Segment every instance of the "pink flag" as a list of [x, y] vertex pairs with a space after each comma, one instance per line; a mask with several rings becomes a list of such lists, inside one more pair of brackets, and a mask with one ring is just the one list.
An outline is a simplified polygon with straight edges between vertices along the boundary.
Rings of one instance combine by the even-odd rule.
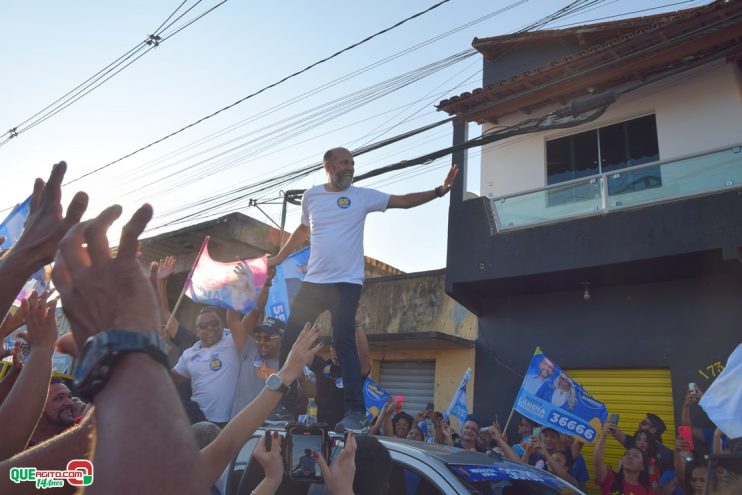
[[234, 310], [244, 314], [256, 308], [256, 299], [267, 278], [267, 256], [224, 263], [215, 261], [210, 258], [207, 247], [207, 238], [186, 284], [186, 295], [196, 302]]

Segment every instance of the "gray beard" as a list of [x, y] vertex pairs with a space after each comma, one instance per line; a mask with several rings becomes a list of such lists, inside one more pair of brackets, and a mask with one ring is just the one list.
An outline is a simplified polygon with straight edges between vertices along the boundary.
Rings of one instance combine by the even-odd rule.
[[339, 190], [344, 190], [348, 189], [351, 185], [353, 181], [353, 177], [344, 175], [341, 176], [333, 175], [333, 182], [336, 188], [341, 189]]

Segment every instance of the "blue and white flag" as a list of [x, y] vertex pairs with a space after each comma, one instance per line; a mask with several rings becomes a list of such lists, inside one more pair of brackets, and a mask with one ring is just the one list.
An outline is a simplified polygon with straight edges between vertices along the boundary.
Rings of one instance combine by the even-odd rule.
[[535, 422], [572, 436], [577, 436], [590, 444], [597, 438], [597, 432], [607, 417], [607, 407], [592, 397], [588, 392], [565, 373], [537, 347], [515, 402], [514, 409]]
[[6, 218], [0, 224], [0, 236], [7, 238], [0, 248], [3, 250], [10, 248], [15, 244], [22, 234], [25, 222], [29, 215], [30, 211], [30, 205], [31, 195], [25, 201], [15, 206]]
[[468, 415], [467, 396], [466, 388], [472, 372], [471, 368], [467, 368], [456, 392], [448, 408], [444, 414], [445, 417], [453, 416], [459, 419], [462, 425], [465, 422]]
[[372, 419], [378, 415], [385, 404], [390, 394], [374, 381], [367, 377], [364, 382], [362, 389], [368, 418]]
[[733, 439], [742, 437], [742, 396], [742, 347], [740, 343], [729, 357], [725, 368], [714, 381], [703, 395], [699, 403], [710, 419], [724, 434]]
[[306, 247], [289, 255], [282, 263], [276, 266], [276, 272], [269, 293], [266, 305], [266, 315], [280, 320], [287, 321], [290, 314], [290, 306], [297, 293], [306, 273], [310, 252], [310, 248]]

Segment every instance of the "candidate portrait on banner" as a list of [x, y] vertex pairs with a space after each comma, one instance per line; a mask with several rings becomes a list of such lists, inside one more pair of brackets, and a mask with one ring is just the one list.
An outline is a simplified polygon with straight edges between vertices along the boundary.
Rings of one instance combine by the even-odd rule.
[[565, 434], [578, 437], [591, 444], [597, 437], [597, 433], [607, 417], [607, 407], [595, 399], [537, 347], [531, 361], [516, 399], [514, 409], [531, 420]]

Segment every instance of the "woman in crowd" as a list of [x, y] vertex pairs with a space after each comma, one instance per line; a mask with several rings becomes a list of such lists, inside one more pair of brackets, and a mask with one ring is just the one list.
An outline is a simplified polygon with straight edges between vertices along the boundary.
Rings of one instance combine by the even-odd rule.
[[638, 430], [634, 436], [634, 445], [642, 451], [646, 457], [649, 465], [648, 472], [650, 484], [655, 493], [659, 491], [661, 474], [659, 466], [656, 461], [657, 443], [655, 436], [650, 432], [646, 430]]
[[638, 448], [634, 447], [627, 449], [622, 459], [620, 470], [616, 472], [606, 466], [604, 459], [606, 437], [608, 433], [605, 429], [599, 436], [593, 455], [593, 464], [595, 472], [595, 481], [600, 486], [602, 495], [658, 495], [652, 489], [649, 481], [647, 456]]

